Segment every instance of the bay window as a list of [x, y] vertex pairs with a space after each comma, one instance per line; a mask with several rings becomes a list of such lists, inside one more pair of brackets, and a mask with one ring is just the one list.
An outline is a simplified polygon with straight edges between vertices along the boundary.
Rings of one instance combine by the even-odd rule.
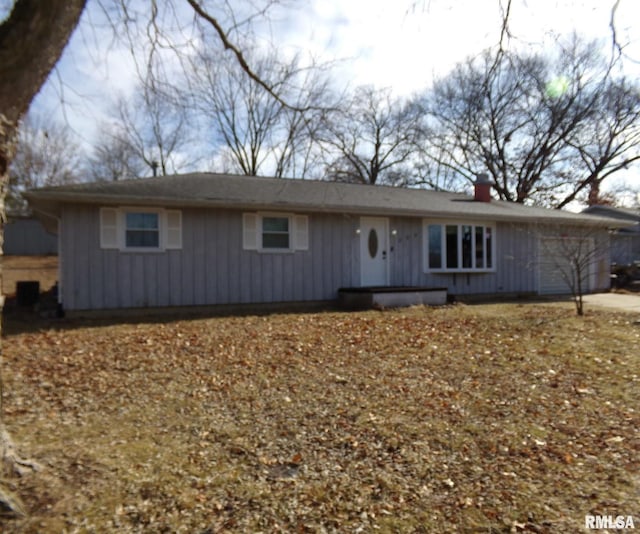
[[494, 238], [495, 232], [493, 226], [484, 224], [462, 223], [443, 223], [426, 221], [424, 225], [425, 247], [425, 272], [485, 272], [494, 270]]

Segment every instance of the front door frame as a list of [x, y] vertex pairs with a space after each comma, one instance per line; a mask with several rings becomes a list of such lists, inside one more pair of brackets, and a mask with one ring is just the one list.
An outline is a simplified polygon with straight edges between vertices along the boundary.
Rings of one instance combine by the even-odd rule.
[[[362, 287], [373, 286], [388, 286], [390, 278], [390, 259], [389, 246], [390, 242], [389, 233], [389, 219], [385, 217], [360, 217], [360, 281]], [[375, 228], [379, 238], [378, 249], [375, 259], [380, 262], [384, 272], [380, 279], [371, 283], [372, 264], [368, 248], [369, 233], [372, 228]]]

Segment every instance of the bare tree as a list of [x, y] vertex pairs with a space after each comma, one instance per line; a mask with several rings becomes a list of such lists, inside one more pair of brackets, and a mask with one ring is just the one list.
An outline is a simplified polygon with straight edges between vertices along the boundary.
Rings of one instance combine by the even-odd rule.
[[139, 86], [131, 99], [121, 98], [116, 105], [119, 120], [120, 140], [127, 142], [129, 150], [147, 165], [147, 175], [158, 173], [162, 175], [177, 173], [181, 166], [180, 152], [189, 145], [192, 134], [188, 119], [188, 108], [170, 86], [159, 87], [157, 79]]
[[604, 179], [638, 159], [638, 115], [640, 108], [637, 86], [621, 76], [615, 78], [612, 66], [600, 56], [594, 43], [586, 44], [574, 38], [567, 46], [559, 47], [556, 57], [533, 54], [519, 54], [502, 51], [498, 55], [488, 52], [459, 66], [448, 76], [440, 80], [423, 98], [426, 135], [425, 151], [441, 165], [449, 168], [463, 180], [471, 181], [477, 169], [487, 169], [500, 199], [518, 202], [534, 202], [560, 207], [587, 194], [590, 188], [598, 188]]
[[537, 236], [539, 245], [538, 255], [540, 264], [547, 267], [544, 271], [556, 278], [559, 285], [563, 287], [562, 292], [570, 292], [578, 316], [584, 315], [584, 295], [589, 292], [590, 280], [595, 277], [596, 272], [600, 271], [609, 276], [609, 270], [601, 267], [609, 264], [609, 236], [605, 228], [584, 227], [579, 229], [573, 229], [571, 235], [555, 232], [550, 229], [540, 229]]
[[429, 144], [429, 153], [425, 148], [427, 144], [424, 139], [429, 135], [427, 130], [420, 129], [415, 141], [413, 151], [410, 157], [410, 167], [407, 175], [408, 185], [423, 187], [437, 191], [442, 191], [468, 193], [473, 190], [473, 183], [462, 181], [457, 173], [444, 163], [446, 159], [443, 154], [438, 155], [432, 151], [437, 149]]
[[246, 175], [264, 174], [279, 177], [287, 176], [306, 177], [312, 169], [313, 139], [309, 132], [319, 122], [313, 119], [321, 110], [328, 91], [328, 81], [323, 76], [323, 70], [315, 65], [301, 67], [299, 57], [282, 61], [280, 52], [274, 49], [262, 54], [254, 52], [250, 55], [256, 74], [269, 83], [272, 94], [266, 93], [260, 85], [246, 82], [246, 76], [238, 64], [226, 58], [206, 52], [200, 55], [194, 65], [190, 77], [194, 93], [195, 106], [205, 118], [204, 130], [209, 132], [209, 145], [227, 155], [228, 170]]
[[149, 174], [148, 165], [144, 162], [131, 144], [129, 138], [123, 130], [112, 125], [103, 124], [100, 129], [101, 133], [86, 164], [87, 174], [92, 181], [115, 181], [133, 178], [139, 178]]
[[[619, 14], [620, 0], [610, 0], [611, 4], [609, 20], [609, 24], [611, 39], [611, 46], [613, 50], [618, 56], [636, 64], [640, 64], [640, 57], [630, 55], [628, 49], [633, 43], [628, 34], [628, 30], [635, 25], [633, 18], [629, 18], [625, 19], [624, 15]], [[628, 2], [627, 6], [633, 6], [633, 2]]]
[[[235, 64], [221, 57], [202, 55], [193, 73], [194, 83], [197, 87], [196, 98], [198, 107], [207, 118], [207, 122], [211, 124], [214, 145], [219, 145], [221, 141], [233, 156], [234, 171], [246, 175], [257, 175], [267, 157], [266, 148], [271, 146], [270, 137], [279, 122], [283, 106], [279, 101], [275, 100], [256, 84], [246, 83], [240, 68]], [[272, 72], [276, 67], [276, 56], [261, 58], [257, 73]]]
[[320, 134], [320, 139], [326, 150], [327, 168], [327, 175], [334, 180], [370, 184], [380, 184], [407, 185], [407, 175], [406, 170], [415, 144], [419, 115], [415, 107], [393, 98], [389, 89], [378, 90], [370, 86], [358, 87], [350, 100], [346, 101], [342, 108], [326, 116], [323, 130]]
[[288, 176], [299, 178], [311, 177], [316, 178], [321, 177], [322, 167], [322, 152], [317, 142], [318, 134], [322, 127], [322, 118], [336, 108], [335, 102], [338, 97], [334, 93], [328, 73], [329, 65], [318, 65], [314, 64], [302, 69], [298, 69], [297, 78], [287, 91], [287, 97], [294, 105], [284, 107], [279, 130], [280, 143], [273, 150], [276, 167], [274, 175], [279, 177]]
[[79, 170], [82, 157], [80, 148], [72, 138], [71, 132], [66, 125], [53, 121], [46, 121], [41, 117], [35, 117], [30, 115], [21, 122], [16, 141], [15, 155], [9, 170], [9, 180], [8, 205], [11, 210], [26, 211], [27, 207], [25, 202], [22, 198], [22, 193], [27, 189], [51, 185], [57, 185], [79, 181], [80, 177]]
[[[9, 182], [9, 168], [14, 156], [16, 136], [19, 122], [26, 113], [33, 99], [50, 75], [61, 55], [85, 8], [86, 0], [14, 0], [9, 15], [0, 22], [0, 252], [2, 249], [6, 194]], [[149, 4], [142, 4], [146, 11], [138, 17], [132, 16], [133, 4], [123, 1], [112, 2], [117, 11], [105, 10], [116, 27], [130, 37], [137, 33], [126, 31], [134, 25], [140, 32], [136, 37], [146, 37], [151, 44], [148, 50], [149, 65], [162, 48], [181, 49], [171, 41], [171, 34], [181, 33], [185, 25], [172, 25], [171, 14], [177, 14], [176, 2], [152, 0]], [[227, 2], [200, 3], [186, 0], [192, 14], [191, 24], [207, 25], [216, 35], [223, 47], [232, 53], [247, 75], [268, 92], [272, 92], [271, 86], [254, 73], [242, 52], [232, 41], [236, 30], [240, 27]], [[14, 470], [33, 468], [35, 464], [19, 457], [4, 424], [0, 409], [0, 451], [5, 465]], [[19, 514], [24, 512], [18, 499], [11, 495], [4, 487], [0, 485], [0, 505], [9, 513]], [[221, 10], [215, 11], [211, 7], [222, 7], [231, 23], [225, 28], [218, 15], [225, 15]], [[266, 8], [252, 10], [252, 16], [265, 16], [266, 9], [272, 1], [266, 0]], [[160, 18], [161, 13], [168, 13], [167, 18]]]
[[[54, 0], [44, 3], [37, 0], [22, 0], [14, 4], [9, 17], [0, 23], [0, 251], [2, 250], [4, 225], [6, 217], [5, 198], [9, 183], [9, 169], [15, 153], [15, 138], [19, 122], [26, 113], [34, 97], [43, 85], [59, 58], [84, 9], [85, 0]], [[0, 449], [4, 465], [13, 470], [35, 469], [36, 464], [20, 457], [7, 431], [0, 410]], [[19, 499], [10, 493], [4, 486], [0, 486], [0, 503], [10, 513], [18, 515], [25, 514]], [[0, 401], [3, 394], [0, 387]], [[0, 281], [2, 272], [0, 262]]]
[[573, 187], [573, 191], [559, 203], [557, 207], [563, 207], [580, 196], [587, 190], [587, 204], [592, 205], [600, 203], [604, 198], [601, 188], [602, 182], [614, 174], [627, 169], [640, 159], [640, 94], [639, 87], [625, 79], [607, 80], [602, 90], [597, 95], [588, 120], [575, 131], [569, 142], [573, 150], [573, 167], [585, 170]]

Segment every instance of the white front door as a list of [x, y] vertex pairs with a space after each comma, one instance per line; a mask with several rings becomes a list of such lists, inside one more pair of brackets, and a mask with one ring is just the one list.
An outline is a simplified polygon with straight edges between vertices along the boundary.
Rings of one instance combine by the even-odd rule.
[[389, 284], [388, 273], [389, 254], [388, 247], [388, 219], [384, 218], [362, 217], [360, 221], [360, 252], [361, 274], [361, 284], [363, 287], [374, 286], [385, 286]]

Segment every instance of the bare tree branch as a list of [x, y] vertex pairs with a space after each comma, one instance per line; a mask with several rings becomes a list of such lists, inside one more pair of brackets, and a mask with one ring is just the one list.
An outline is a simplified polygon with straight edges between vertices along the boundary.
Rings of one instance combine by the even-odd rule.
[[209, 23], [215, 30], [225, 49], [231, 51], [235, 57], [238, 63], [250, 79], [252, 80], [266, 91], [277, 101], [284, 106], [290, 107], [290, 105], [279, 96], [272, 85], [264, 81], [249, 65], [242, 51], [230, 41], [227, 34], [222, 27], [217, 19], [208, 13], [194, 0], [187, 0], [197, 15]]
[[401, 169], [408, 161], [415, 147], [415, 141], [418, 130], [419, 109], [391, 97], [390, 89], [378, 90], [368, 86], [358, 87], [350, 100], [346, 102], [341, 110], [326, 115], [323, 129], [320, 133], [320, 142], [326, 147], [327, 173], [336, 180], [373, 184], [380, 183], [392, 183], [398, 185], [406, 185], [408, 181], [408, 173], [400, 173]]
[[[5, 199], [9, 183], [9, 168], [15, 152], [15, 137], [19, 121], [26, 113], [33, 99], [49, 76], [62, 53], [84, 9], [86, 0], [51, 0], [43, 3], [38, 0], [17, 0], [9, 17], [0, 23], [0, 254], [3, 246], [3, 233], [6, 216]], [[3, 396], [2, 381], [0, 376], [0, 454], [5, 464], [12, 470], [23, 470], [23, 466], [35, 466], [19, 457], [4, 425], [1, 401]], [[5, 497], [11, 495], [0, 485], [0, 505], [12, 515], [25, 515], [19, 500]], [[0, 282], [2, 277], [0, 257]], [[2, 359], [0, 346], [0, 364]]]
[[437, 83], [424, 99], [429, 136], [425, 138], [427, 156], [467, 177], [483, 169], [489, 173], [501, 199], [520, 202], [536, 202], [561, 207], [577, 199], [583, 200], [585, 190], [598, 189], [603, 180], [618, 170], [638, 160], [638, 121], [640, 108], [637, 85], [615, 74], [614, 65], [598, 54], [596, 46], [576, 39], [560, 49], [554, 58], [538, 54], [488, 53], [483, 57], [469, 60]]

